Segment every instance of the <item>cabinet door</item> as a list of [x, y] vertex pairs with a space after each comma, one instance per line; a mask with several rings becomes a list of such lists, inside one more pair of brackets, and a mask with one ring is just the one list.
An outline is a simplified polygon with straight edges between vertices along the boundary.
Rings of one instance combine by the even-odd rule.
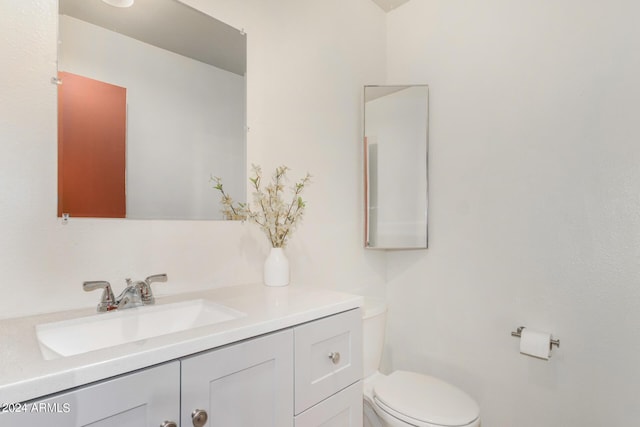
[[363, 401], [362, 382], [360, 381], [312, 407], [295, 417], [295, 427], [362, 427], [363, 423]]
[[208, 415], [207, 427], [284, 427], [293, 425], [293, 334], [291, 330], [288, 330], [245, 341], [205, 353], [182, 359], [182, 403], [181, 426], [186, 427], [192, 426], [192, 413], [196, 410], [205, 410]]
[[[0, 426], [37, 427], [47, 426], [72, 427], [90, 426], [95, 427], [158, 427], [165, 421], [178, 421], [180, 407], [180, 370], [179, 361], [166, 364], [125, 375], [70, 391], [61, 393], [49, 398], [27, 403], [17, 412], [0, 414]], [[12, 410], [19, 410], [14, 406]]]

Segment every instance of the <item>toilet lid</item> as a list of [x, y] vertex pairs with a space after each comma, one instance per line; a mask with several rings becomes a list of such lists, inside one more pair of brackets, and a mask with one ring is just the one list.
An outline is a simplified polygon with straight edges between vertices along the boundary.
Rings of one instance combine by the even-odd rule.
[[449, 384], [436, 378], [411, 372], [397, 371], [379, 380], [374, 386], [374, 397], [381, 407], [391, 414], [408, 423], [415, 423], [416, 421], [444, 426], [464, 426], [479, 418], [479, 408], [476, 402], [464, 392]]

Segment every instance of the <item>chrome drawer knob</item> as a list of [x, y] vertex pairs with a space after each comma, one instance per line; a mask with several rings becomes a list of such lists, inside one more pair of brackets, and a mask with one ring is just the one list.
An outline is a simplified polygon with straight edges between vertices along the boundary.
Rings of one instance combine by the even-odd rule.
[[333, 363], [337, 365], [340, 361], [340, 353], [338, 352], [332, 352], [328, 354], [328, 356], [331, 360]]
[[192, 422], [194, 427], [204, 427], [208, 419], [208, 415], [206, 411], [201, 409], [197, 409], [192, 412]]
[[177, 424], [175, 422], [171, 421], [165, 421], [159, 426], [162, 427], [177, 427]]

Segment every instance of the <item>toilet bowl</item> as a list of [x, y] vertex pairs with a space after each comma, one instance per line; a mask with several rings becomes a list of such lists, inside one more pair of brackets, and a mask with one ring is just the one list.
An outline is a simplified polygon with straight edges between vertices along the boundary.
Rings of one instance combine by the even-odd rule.
[[431, 376], [405, 371], [395, 371], [388, 375], [381, 374], [378, 370], [383, 348], [386, 317], [386, 304], [382, 300], [366, 298], [363, 309], [364, 383], [363, 389], [364, 419], [364, 427], [480, 427], [479, 408], [476, 402], [463, 391], [446, 382]]

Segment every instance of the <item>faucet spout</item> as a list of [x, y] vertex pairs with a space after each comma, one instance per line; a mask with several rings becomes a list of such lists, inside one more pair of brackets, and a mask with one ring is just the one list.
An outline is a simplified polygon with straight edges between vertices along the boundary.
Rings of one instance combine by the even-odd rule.
[[122, 292], [116, 299], [116, 304], [119, 309], [123, 309], [137, 307], [143, 305], [142, 295], [141, 288], [144, 282], [138, 281], [134, 282], [128, 278], [126, 280], [127, 284], [126, 288]]

